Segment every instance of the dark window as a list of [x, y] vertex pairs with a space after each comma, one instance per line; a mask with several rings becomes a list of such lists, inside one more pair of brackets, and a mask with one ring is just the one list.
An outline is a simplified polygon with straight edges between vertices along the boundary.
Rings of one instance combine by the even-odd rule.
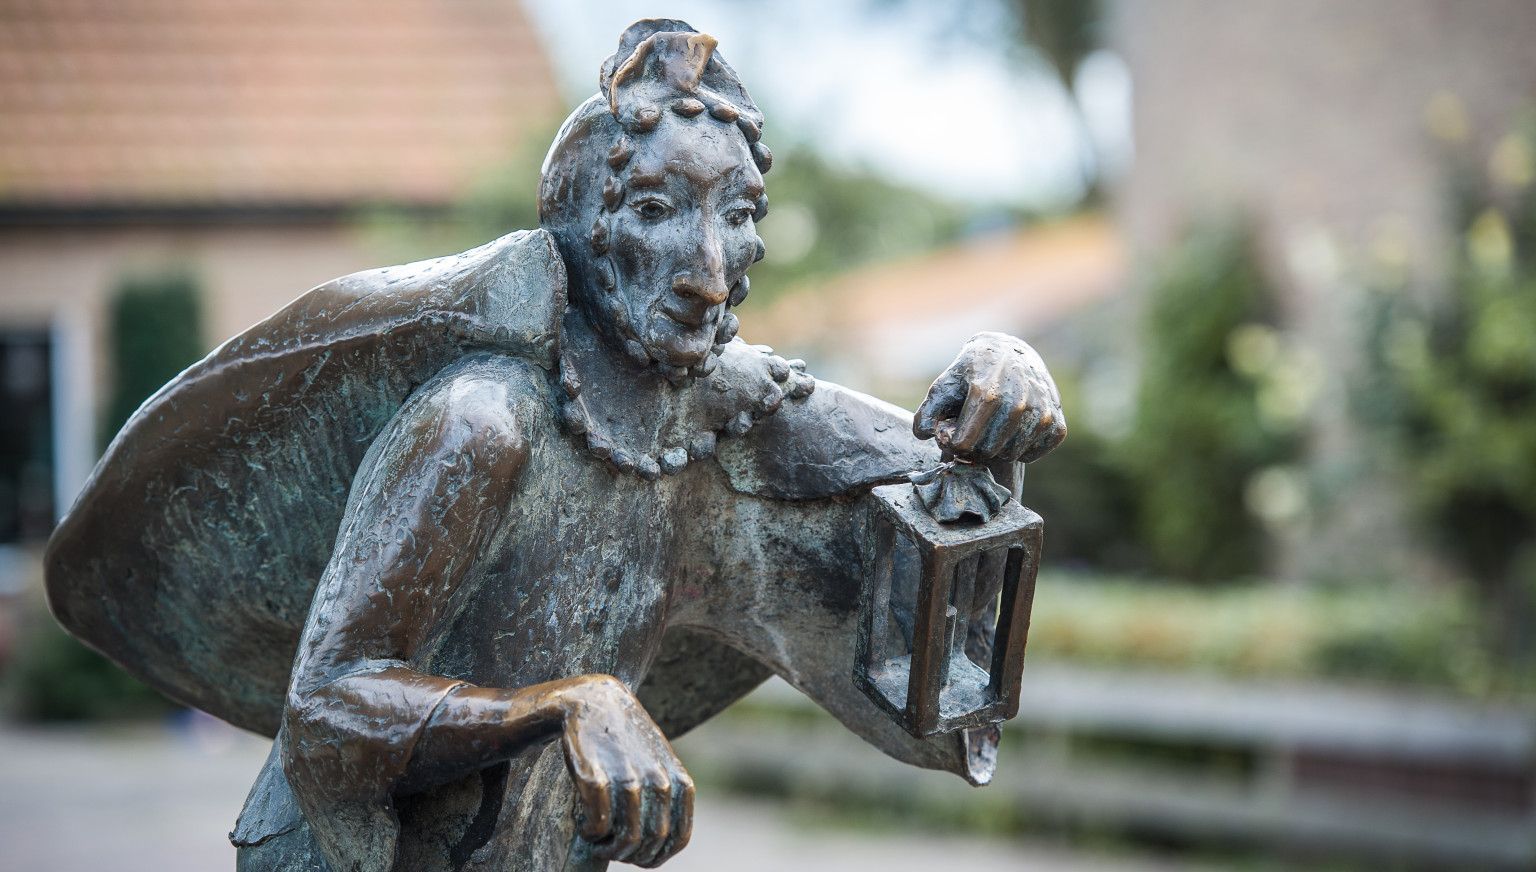
[[44, 540], [50, 532], [54, 518], [53, 483], [53, 445], [51, 395], [51, 351], [48, 333], [41, 330], [0, 330], [0, 544]]

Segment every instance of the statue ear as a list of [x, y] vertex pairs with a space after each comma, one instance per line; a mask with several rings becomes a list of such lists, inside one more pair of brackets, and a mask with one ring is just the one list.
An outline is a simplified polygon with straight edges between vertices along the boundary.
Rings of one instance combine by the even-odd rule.
[[617, 52], [603, 63], [600, 75], [600, 91], [608, 100], [610, 112], [627, 129], [642, 132], [653, 128], [666, 107], [690, 117], [708, 110], [715, 119], [740, 126], [751, 142], [755, 142], [764, 118], [734, 71], [715, 50], [717, 44], [713, 37], [698, 32], [684, 22], [670, 19], [639, 20], [623, 33]]

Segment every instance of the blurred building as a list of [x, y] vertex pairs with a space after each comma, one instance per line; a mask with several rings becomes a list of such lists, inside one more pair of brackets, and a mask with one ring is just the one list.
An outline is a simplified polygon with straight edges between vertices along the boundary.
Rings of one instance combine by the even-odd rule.
[[752, 340], [784, 345], [784, 350], [814, 355], [817, 375], [883, 396], [915, 403], [971, 335], [984, 330], [1006, 331], [1027, 339], [1059, 366], [1090, 371], [1102, 344], [1115, 342], [1115, 328], [1093, 316], [1127, 285], [1125, 250], [1112, 224], [1101, 217], [1087, 216], [1044, 224], [995, 230], [936, 251], [888, 263], [878, 263], [783, 295], [764, 311], [748, 315]]
[[1112, 195], [1134, 257], [1154, 261], [1196, 220], [1248, 220], [1257, 234], [1268, 274], [1279, 290], [1283, 319], [1321, 366], [1313, 403], [1310, 451], [1315, 479], [1328, 482], [1314, 500], [1312, 517], [1294, 537], [1284, 571], [1303, 576], [1349, 575], [1369, 568], [1350, 563], [1361, 555], [1378, 566], [1383, 555], [1414, 551], [1399, 514], [1407, 503], [1371, 459], [1381, 454], [1348, 413], [1347, 379], [1359, 365], [1360, 286], [1373, 268], [1400, 270], [1425, 295], [1443, 284], [1447, 255], [1456, 249], [1451, 211], [1452, 155], [1487, 155], [1536, 108], [1536, 4], [1521, 0], [1450, 3], [1433, 0], [1248, 0], [1226, 3], [1174, 0], [1156, 3], [1112, 3], [1110, 42], [1128, 65], [1133, 79], [1135, 161]]
[[203, 289], [204, 347], [234, 334], [319, 282], [377, 263], [355, 229], [358, 212], [380, 206], [443, 210], [561, 108], [550, 63], [520, 5], [502, 0], [267, 0], [261, 3], [184, 0], [0, 0], [0, 394], [0, 544], [39, 538], [71, 498], [97, 457], [102, 391], [110, 382], [104, 314], [112, 291], [126, 275], [176, 268], [192, 271]]

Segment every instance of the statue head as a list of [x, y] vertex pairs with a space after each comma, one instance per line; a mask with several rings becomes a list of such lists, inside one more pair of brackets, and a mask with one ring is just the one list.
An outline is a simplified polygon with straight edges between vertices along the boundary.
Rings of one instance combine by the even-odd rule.
[[737, 319], [727, 311], [748, 293], [747, 269], [765, 253], [754, 224], [767, 214], [762, 175], [771, 165], [771, 154], [759, 140], [763, 118], [733, 71], [715, 51], [715, 40], [674, 19], [636, 22], [622, 35], [618, 51], [602, 65], [599, 93], [578, 107], [562, 126], [544, 162], [540, 192], [540, 224], [555, 236], [568, 269], [571, 295], [599, 333], [638, 366], [654, 366], [674, 381], [711, 371], [720, 346], [735, 336]]

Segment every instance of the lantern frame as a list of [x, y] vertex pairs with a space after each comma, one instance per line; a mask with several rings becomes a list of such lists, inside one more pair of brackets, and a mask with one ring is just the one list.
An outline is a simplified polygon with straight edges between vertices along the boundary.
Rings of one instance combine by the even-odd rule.
[[[988, 521], [941, 524], [928, 513], [910, 482], [877, 487], [872, 490], [874, 535], [866, 538], [865, 576], [861, 592], [861, 617], [853, 679], [866, 695], [917, 738], [999, 723], [1018, 713], [1025, 646], [1043, 535], [1041, 516], [1010, 498]], [[990, 669], [977, 666], [963, 652], [969, 618], [951, 604], [957, 588], [971, 590], [977, 566], [984, 559], [997, 560], [999, 553], [1006, 554]], [[916, 547], [922, 569], [914, 609], [912, 653], [885, 658], [882, 652], [890, 633], [890, 597], [895, 577], [897, 537], [904, 538]]]

